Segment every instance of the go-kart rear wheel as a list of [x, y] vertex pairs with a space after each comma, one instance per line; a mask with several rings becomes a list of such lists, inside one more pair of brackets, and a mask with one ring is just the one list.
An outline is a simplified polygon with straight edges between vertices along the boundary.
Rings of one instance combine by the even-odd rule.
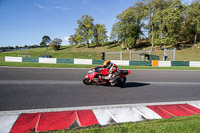
[[90, 85], [89, 79], [85, 78], [84, 80], [83, 78], [83, 83], [87, 85]]

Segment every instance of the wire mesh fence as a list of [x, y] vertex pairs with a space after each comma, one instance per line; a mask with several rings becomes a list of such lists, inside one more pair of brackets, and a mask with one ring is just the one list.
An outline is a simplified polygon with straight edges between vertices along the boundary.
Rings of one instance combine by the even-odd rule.
[[164, 53], [163, 58], [164, 61], [175, 61], [176, 49], [171, 50], [167, 49], [164, 49]]
[[122, 57], [122, 51], [118, 52], [105, 52], [105, 60], [123, 60]]
[[123, 52], [121, 51], [119, 52], [105, 52], [105, 60], [122, 60], [137, 61], [141, 61], [145, 60], [141, 57], [141, 54], [151, 54], [151, 51], [127, 51]]

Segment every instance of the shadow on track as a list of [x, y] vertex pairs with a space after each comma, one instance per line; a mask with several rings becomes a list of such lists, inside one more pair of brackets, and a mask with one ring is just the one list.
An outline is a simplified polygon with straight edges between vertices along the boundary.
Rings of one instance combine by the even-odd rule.
[[121, 87], [122, 89], [125, 88], [136, 87], [140, 87], [148, 85], [151, 85], [149, 83], [145, 83], [133, 82], [127, 82]]

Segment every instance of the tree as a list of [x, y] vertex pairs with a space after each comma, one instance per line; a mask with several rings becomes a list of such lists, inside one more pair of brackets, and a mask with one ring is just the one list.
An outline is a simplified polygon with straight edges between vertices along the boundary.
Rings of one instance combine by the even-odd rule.
[[68, 38], [70, 45], [77, 45], [78, 43], [76, 40], [76, 35], [70, 35], [69, 40]]
[[141, 3], [137, 3], [135, 7], [130, 7], [123, 12], [117, 16], [117, 20], [119, 20], [113, 25], [112, 30], [110, 37], [112, 39], [116, 39], [116, 37], [118, 41], [122, 42], [122, 49], [125, 43], [126, 45], [128, 50], [136, 45], [136, 42], [139, 37], [142, 33], [141, 29], [143, 25], [142, 26], [141, 20], [145, 17], [144, 14], [144, 5]]
[[79, 26], [76, 30], [75, 37], [75, 39], [79, 46], [84, 42], [84, 38], [83, 37], [84, 34], [80, 27]]
[[107, 34], [106, 36], [107, 31], [106, 30], [105, 25], [101, 24], [96, 24], [94, 27], [94, 43], [97, 45], [102, 45], [103, 46], [105, 41], [107, 40]]
[[42, 42], [40, 44], [41, 47], [47, 47], [49, 43], [51, 40], [49, 36], [46, 35], [42, 37]]
[[50, 37], [46, 35], [42, 37], [42, 41], [47, 44], [51, 41]]
[[149, 34], [150, 38], [151, 36], [152, 50], [154, 45], [154, 44], [159, 45], [160, 45], [161, 48], [164, 45], [175, 44], [178, 38], [177, 34], [181, 29], [183, 18], [182, 14], [185, 8], [184, 7], [180, 0], [165, 0], [167, 1], [161, 0], [152, 0], [147, 4], [148, 10], [149, 24], [150, 31]]
[[199, 23], [200, 19], [200, 3], [196, 2], [195, 2], [193, 3], [192, 4], [187, 6], [185, 13], [185, 20], [181, 30], [180, 35], [183, 38], [187, 38], [187, 40], [194, 43], [195, 45], [197, 41], [197, 36], [199, 36], [200, 34], [200, 21]]
[[152, 43], [152, 51], [154, 48], [154, 44], [156, 36], [156, 32], [158, 29], [157, 15], [159, 14], [158, 12], [164, 8], [164, 1], [162, 0], [150, 0], [147, 4], [147, 18], [149, 22], [149, 25], [148, 23], [147, 27], [149, 30], [149, 38], [151, 38], [150, 42]]
[[62, 42], [62, 40], [58, 38], [56, 38], [50, 42], [49, 45], [54, 51], [59, 50]]
[[46, 43], [42, 41], [40, 44], [41, 47], [47, 47]]
[[89, 39], [91, 39], [94, 33], [93, 29], [94, 25], [93, 23], [94, 19], [90, 16], [86, 14], [87, 15], [83, 15], [77, 22], [78, 26], [78, 30], [79, 34], [78, 32], [79, 35], [84, 35], [82, 36], [83, 38], [86, 42], [86, 47], [89, 48]]

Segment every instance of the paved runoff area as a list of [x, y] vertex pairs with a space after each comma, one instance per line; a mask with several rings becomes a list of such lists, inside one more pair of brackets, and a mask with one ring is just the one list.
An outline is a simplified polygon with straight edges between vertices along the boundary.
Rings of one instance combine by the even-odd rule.
[[114, 123], [133, 122], [141, 121], [147, 119], [155, 119], [170, 118], [176, 116], [189, 116], [197, 114], [200, 114], [200, 101], [184, 101], [182, 102], [151, 103], [134, 104], [118, 105], [93, 106], [70, 108], [60, 108], [33, 110], [4, 111], [0, 111], [0, 133], [20, 133], [33, 132], [31, 131], [37, 132], [44, 131], [59, 130], [77, 127], [82, 127], [94, 125], [106, 125]]

